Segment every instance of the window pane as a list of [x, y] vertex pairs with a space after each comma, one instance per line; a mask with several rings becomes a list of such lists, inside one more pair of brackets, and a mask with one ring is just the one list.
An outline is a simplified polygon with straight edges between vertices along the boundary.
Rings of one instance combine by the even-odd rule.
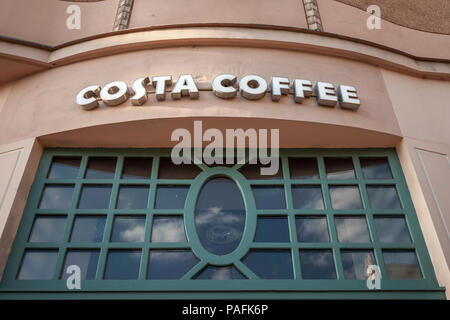
[[292, 261], [291, 254], [290, 250], [251, 250], [243, 260], [243, 263], [248, 267], [259, 277], [263, 279], [292, 279], [293, 277]]
[[332, 250], [325, 249], [323, 250], [300, 250], [300, 261], [302, 277], [304, 279], [336, 279], [336, 275], [333, 257]]
[[330, 186], [329, 188], [332, 205], [333, 209], [339, 210], [362, 209], [363, 207], [361, 199], [360, 192], [358, 186]]
[[192, 267], [196, 265], [199, 261], [190, 250], [150, 250], [147, 278], [150, 279], [179, 279], [187, 273]]
[[90, 157], [88, 163], [86, 171], [85, 178], [90, 179], [110, 179], [114, 178], [116, 168], [116, 164], [117, 160], [115, 157]]
[[79, 203], [77, 208], [84, 209], [106, 209], [109, 207], [111, 192], [111, 186], [107, 185], [84, 185], [82, 189]]
[[410, 243], [411, 241], [410, 235], [404, 217], [390, 217], [376, 216], [374, 219], [377, 232], [380, 242], [385, 243]]
[[146, 216], [115, 216], [114, 221], [113, 228], [111, 238], [111, 242], [144, 242], [145, 224]]
[[116, 208], [121, 209], [143, 209], [147, 208], [149, 191], [149, 186], [147, 185], [140, 186], [134, 185], [120, 185], [119, 192], [117, 201]]
[[182, 216], [154, 216], [153, 220], [153, 224], [151, 240], [153, 242], [187, 242], [183, 218]]
[[355, 175], [353, 163], [352, 158], [325, 158], [325, 162], [327, 177], [327, 179], [355, 179]]
[[61, 276], [62, 279], [67, 279], [71, 274], [67, 273], [67, 268], [72, 265], [76, 265], [80, 267], [81, 275], [81, 280], [90, 280], [95, 279], [97, 268], [100, 250], [75, 250], [69, 249], [66, 254], [64, 266]]
[[37, 216], [35, 219], [32, 231], [28, 242], [61, 242], [63, 238], [66, 222], [66, 216]]
[[343, 250], [341, 253], [343, 267], [344, 271], [344, 275], [346, 279], [357, 279], [364, 280], [368, 278], [367, 268], [371, 265], [376, 265], [376, 263], [373, 252], [372, 250]]
[[294, 209], [318, 209], [316, 210], [324, 209], [324, 205], [323, 201], [322, 190], [320, 186], [309, 186], [293, 185], [292, 188], [293, 203]]
[[106, 217], [102, 216], [77, 216], [75, 219], [70, 242], [80, 242], [84, 243], [95, 242], [102, 242], [103, 238], [104, 229], [106, 221]]
[[376, 209], [401, 209], [401, 206], [395, 186], [367, 186], [367, 191], [370, 204], [371, 208]]
[[77, 178], [79, 168], [81, 161], [81, 157], [54, 157], [51, 166], [48, 176], [49, 179], [73, 179]]
[[56, 264], [58, 250], [26, 250], [24, 256], [20, 270], [17, 278], [20, 280], [48, 280], [52, 279]]
[[319, 179], [319, 174], [317, 162], [316, 158], [289, 158], [289, 165], [290, 177], [293, 179]]
[[110, 250], [107, 257], [106, 265], [105, 270], [104, 279], [125, 280], [138, 279], [140, 266], [141, 254], [141, 250]]
[[197, 165], [193, 164], [184, 164], [176, 165], [172, 162], [171, 158], [166, 157], [162, 157], [159, 162], [159, 166], [158, 179], [193, 179], [202, 171]]
[[365, 243], [370, 242], [370, 238], [368, 230], [367, 223], [365, 217], [351, 216], [345, 217], [335, 217], [335, 223], [339, 242], [354, 242]]
[[184, 209], [186, 197], [189, 190], [189, 186], [157, 186], [156, 196], [155, 207], [157, 209]]
[[299, 242], [308, 242], [312, 243], [317, 242], [330, 242], [327, 220], [325, 216], [307, 216], [309, 217], [298, 216], [296, 218], [296, 222], [297, 238]]
[[283, 186], [252, 186], [253, 195], [254, 195], [256, 203], [256, 209], [282, 209], [286, 208], [285, 195]]
[[151, 177], [152, 163], [152, 158], [136, 157], [126, 157], [123, 164], [122, 179], [147, 179]]
[[243, 279], [247, 278], [238, 270], [233, 266], [217, 267], [219, 266], [207, 266], [198, 274], [193, 278], [200, 280], [224, 280]]
[[263, 217], [259, 216], [257, 222], [257, 226], [256, 231], [255, 242], [290, 242], [289, 234], [288, 221], [287, 217]]
[[389, 164], [387, 158], [360, 158], [360, 162], [364, 178], [367, 179], [391, 179], [392, 175]]
[[383, 257], [389, 279], [422, 279], [420, 268], [415, 252], [412, 250], [401, 250], [395, 251], [387, 250], [383, 252]]
[[74, 185], [45, 185], [41, 200], [39, 206], [40, 209], [69, 209], [71, 205], [74, 188]]
[[261, 175], [261, 168], [269, 168], [268, 164], [263, 166], [260, 164], [247, 164], [242, 167], [239, 171], [248, 179], [283, 179], [283, 174], [282, 170], [281, 161], [280, 160], [278, 171], [274, 174], [268, 175], [267, 173], [263, 175], [262, 173]]

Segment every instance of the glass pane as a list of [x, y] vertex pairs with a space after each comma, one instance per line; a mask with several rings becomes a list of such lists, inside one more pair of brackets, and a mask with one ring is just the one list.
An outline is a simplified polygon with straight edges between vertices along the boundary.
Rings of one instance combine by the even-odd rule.
[[146, 216], [115, 216], [114, 221], [113, 228], [111, 238], [111, 242], [144, 242], [145, 224]]
[[367, 191], [370, 204], [371, 208], [376, 209], [401, 209], [401, 205], [395, 186], [367, 186]]
[[81, 280], [90, 280], [95, 279], [97, 268], [100, 250], [75, 250], [69, 249], [66, 254], [64, 266], [61, 276], [62, 279], [66, 279], [73, 273], [67, 273], [67, 268], [72, 265], [76, 265], [80, 267], [81, 275]]
[[318, 209], [316, 210], [324, 209], [324, 205], [323, 201], [322, 190], [320, 186], [309, 186], [293, 185], [292, 188], [293, 203], [294, 209]]
[[34, 222], [32, 231], [28, 242], [59, 242], [63, 239], [66, 222], [66, 216], [37, 216]]
[[76, 216], [71, 236], [71, 242], [80, 242], [84, 243], [95, 242], [102, 242], [103, 238], [104, 229], [106, 221], [106, 216]]
[[370, 238], [368, 230], [367, 223], [365, 217], [359, 216], [349, 216], [345, 217], [335, 217], [335, 223], [339, 242], [354, 242], [365, 243], [370, 242]]
[[387, 158], [360, 158], [360, 162], [364, 178], [367, 179], [392, 179], [392, 175], [389, 164]]
[[26, 250], [24, 256], [20, 270], [17, 279], [22, 280], [48, 280], [52, 279], [56, 264], [58, 250]]
[[186, 197], [189, 190], [189, 186], [157, 186], [156, 196], [155, 207], [157, 209], [184, 209]]
[[317, 162], [316, 158], [289, 158], [289, 162], [290, 176], [293, 179], [320, 179]]
[[197, 233], [201, 243], [205, 249], [214, 254], [221, 255], [227, 254], [236, 249], [241, 240], [245, 225], [246, 212], [244, 202], [240, 191], [236, 184], [232, 180], [227, 178], [217, 177], [207, 181], [202, 188], [198, 196], [197, 205], [195, 211], [195, 221]]
[[275, 174], [271, 175], [264, 174], [263, 176], [261, 173], [261, 168], [269, 168], [268, 164], [263, 166], [260, 164], [247, 164], [242, 167], [239, 171], [248, 179], [283, 179], [283, 175], [281, 162], [279, 162], [279, 166], [278, 170]]
[[69, 209], [71, 205], [74, 188], [74, 185], [45, 185], [41, 200], [39, 206], [40, 209]]
[[84, 185], [82, 189], [80, 198], [78, 208], [83, 209], [105, 209], [109, 208], [110, 199], [111, 193], [111, 185]]
[[224, 280], [243, 279], [247, 279], [242, 273], [233, 266], [220, 267], [216, 266], [207, 266], [198, 274], [193, 278], [200, 280]]
[[344, 275], [346, 279], [355, 279], [364, 280], [368, 278], [368, 274], [367, 269], [370, 265], [376, 265], [376, 263], [373, 252], [372, 250], [343, 250], [341, 253], [343, 267], [344, 271]]
[[255, 198], [256, 204], [256, 209], [285, 209], [286, 207], [284, 188], [284, 186], [252, 186], [252, 191]]
[[147, 278], [150, 279], [179, 279], [187, 273], [192, 267], [196, 265], [199, 261], [190, 250], [150, 250]]
[[296, 222], [297, 238], [299, 242], [308, 242], [312, 243], [319, 242], [330, 242], [327, 220], [325, 216], [309, 216], [307, 217], [301, 216], [296, 217]]
[[340, 210], [363, 209], [360, 193], [358, 186], [330, 186], [329, 188], [332, 205], [333, 209]]
[[325, 158], [325, 168], [326, 166], [327, 179], [355, 179], [355, 175], [353, 163], [352, 158]]
[[110, 250], [108, 254], [105, 269], [104, 279], [125, 280], [138, 279], [140, 266], [141, 254], [141, 250]]
[[410, 243], [411, 239], [406, 222], [404, 217], [390, 217], [376, 216], [374, 219], [377, 232], [380, 242], [385, 243]]
[[256, 231], [255, 242], [290, 242], [289, 234], [288, 221], [287, 217], [263, 217], [259, 216], [257, 222], [257, 226]]
[[147, 179], [151, 177], [152, 163], [152, 158], [136, 157], [126, 157], [123, 164], [122, 179]]
[[248, 267], [259, 277], [263, 279], [292, 279], [293, 277], [292, 261], [291, 254], [290, 250], [251, 250], [243, 260], [243, 263]]
[[151, 239], [152, 242], [187, 242], [183, 218], [182, 216], [154, 216], [153, 221], [153, 225]]
[[120, 185], [119, 192], [117, 201], [116, 208], [121, 209], [147, 209], [149, 190], [149, 185]]
[[86, 171], [85, 178], [90, 179], [110, 179], [114, 178], [116, 168], [116, 164], [117, 160], [115, 157], [90, 157], [88, 163]]
[[81, 161], [81, 157], [54, 157], [51, 166], [48, 176], [49, 179], [73, 179], [77, 178], [79, 168]]
[[383, 252], [383, 257], [389, 279], [421, 279], [422, 277], [419, 264], [415, 252], [412, 250], [401, 250], [395, 251], [387, 250]]
[[171, 158], [165, 157], [160, 158], [159, 166], [158, 179], [193, 179], [202, 171], [197, 165], [193, 164], [184, 164], [176, 165], [172, 162]]
[[325, 249], [323, 250], [300, 250], [300, 260], [302, 279], [336, 279], [336, 275], [333, 257], [332, 250]]

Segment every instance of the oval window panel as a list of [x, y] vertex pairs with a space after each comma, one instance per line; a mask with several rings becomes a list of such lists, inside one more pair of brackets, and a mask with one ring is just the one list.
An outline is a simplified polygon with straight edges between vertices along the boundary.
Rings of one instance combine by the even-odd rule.
[[225, 177], [216, 177], [207, 181], [200, 190], [195, 211], [195, 221], [197, 233], [201, 243], [206, 250], [217, 255], [224, 255], [233, 252], [238, 246], [241, 240], [245, 226], [246, 212], [243, 197], [238, 187], [233, 180]]

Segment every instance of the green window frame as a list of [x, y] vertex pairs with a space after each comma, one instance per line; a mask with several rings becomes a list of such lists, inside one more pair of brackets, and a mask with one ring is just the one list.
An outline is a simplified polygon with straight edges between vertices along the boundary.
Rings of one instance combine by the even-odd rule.
[[[246, 179], [239, 170], [245, 164], [236, 164], [232, 166], [210, 166], [199, 164], [201, 171], [194, 179], [158, 179], [159, 158], [170, 157], [170, 149], [70, 149], [50, 148], [44, 150], [27, 203], [0, 285], [0, 299], [13, 299], [85, 299], [145, 298], [160, 299], [260, 298], [273, 299], [315, 298], [349, 299], [353, 298], [382, 299], [400, 298], [445, 299], [444, 288], [438, 285], [398, 157], [394, 149], [280, 149], [281, 179]], [[246, 209], [246, 225], [240, 244], [233, 252], [224, 256], [214, 255], [203, 248], [195, 231], [195, 207], [197, 197], [203, 185], [212, 177], [226, 176], [235, 182], [242, 194]], [[147, 279], [148, 256], [151, 249], [191, 249], [200, 261], [179, 280], [157, 280]], [[250, 249], [286, 250], [291, 252], [293, 279], [261, 279], [243, 261]], [[65, 280], [60, 280], [67, 249], [98, 249], [99, 257], [94, 279], [82, 281], [81, 290], [68, 290]], [[365, 280], [345, 279], [341, 254], [343, 250], [365, 250], [372, 251], [381, 272], [381, 289], [368, 290]], [[114, 249], [141, 250], [138, 279], [133, 280], [103, 280], [108, 251]], [[17, 280], [25, 250], [52, 250], [57, 253], [55, 269], [49, 280]], [[336, 279], [304, 279], [299, 255], [302, 250], [312, 250], [327, 249], [332, 255], [336, 275]], [[186, 234], [189, 241], [182, 243], [159, 243], [150, 241], [152, 220], [155, 215], [183, 215]], [[422, 279], [390, 279], [382, 254], [389, 250], [408, 250], [416, 253]], [[75, 243], [70, 241], [74, 218], [79, 215], [95, 216], [104, 215], [106, 219], [103, 241], [90, 243]], [[143, 242], [110, 242], [114, 215], [145, 216], [146, 222]], [[61, 242], [28, 242], [36, 215], [66, 216], [66, 221]], [[254, 242], [257, 220], [260, 216], [267, 217], [281, 216], [288, 218], [289, 242]], [[374, 220], [376, 216], [389, 217], [404, 216], [412, 241], [401, 243], [388, 243], [379, 241]], [[329, 242], [306, 243], [297, 241], [296, 217], [317, 216], [326, 217], [329, 234]], [[334, 218], [342, 216], [364, 217], [367, 225], [370, 241], [363, 243], [339, 242]], [[156, 190], [159, 185], [189, 186], [184, 209], [154, 209]], [[107, 209], [77, 209], [82, 186], [87, 184], [94, 185], [109, 185], [112, 189]], [[73, 195], [68, 210], [38, 208], [44, 188], [50, 185], [73, 185]], [[127, 185], [149, 187], [147, 208], [138, 209], [116, 209], [116, 203], [120, 187]], [[286, 207], [282, 209], [257, 209], [252, 186], [283, 186]], [[333, 209], [329, 188], [335, 186], [356, 186], [359, 190], [362, 203], [362, 209]], [[292, 192], [293, 186], [320, 186], [323, 199], [323, 209], [295, 209]], [[401, 206], [395, 209], [373, 209], [370, 204], [367, 188], [374, 185], [395, 187]], [[234, 265], [248, 280], [192, 280], [206, 265], [230, 265]], [[151, 177], [143, 179], [122, 179], [121, 175], [125, 157], [152, 157]], [[53, 157], [81, 157], [77, 176], [69, 179], [47, 179]], [[117, 159], [113, 177], [105, 179], [85, 179], [85, 173], [89, 157], [113, 157]], [[289, 158], [316, 158], [319, 175], [319, 179], [292, 179], [289, 170]], [[361, 168], [360, 158], [387, 158], [393, 178], [383, 179], [366, 179]], [[328, 158], [350, 158], [353, 163], [355, 178], [342, 180], [328, 179], [324, 161]]]

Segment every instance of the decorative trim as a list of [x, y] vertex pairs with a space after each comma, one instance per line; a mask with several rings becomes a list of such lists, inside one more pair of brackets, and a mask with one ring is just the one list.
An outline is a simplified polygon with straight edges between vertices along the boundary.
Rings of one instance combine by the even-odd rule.
[[303, 0], [304, 7], [307, 21], [308, 27], [310, 30], [319, 31], [323, 31], [323, 28], [319, 11], [317, 0]]
[[128, 29], [134, 0], [120, 0], [113, 28], [113, 31], [123, 30]]

